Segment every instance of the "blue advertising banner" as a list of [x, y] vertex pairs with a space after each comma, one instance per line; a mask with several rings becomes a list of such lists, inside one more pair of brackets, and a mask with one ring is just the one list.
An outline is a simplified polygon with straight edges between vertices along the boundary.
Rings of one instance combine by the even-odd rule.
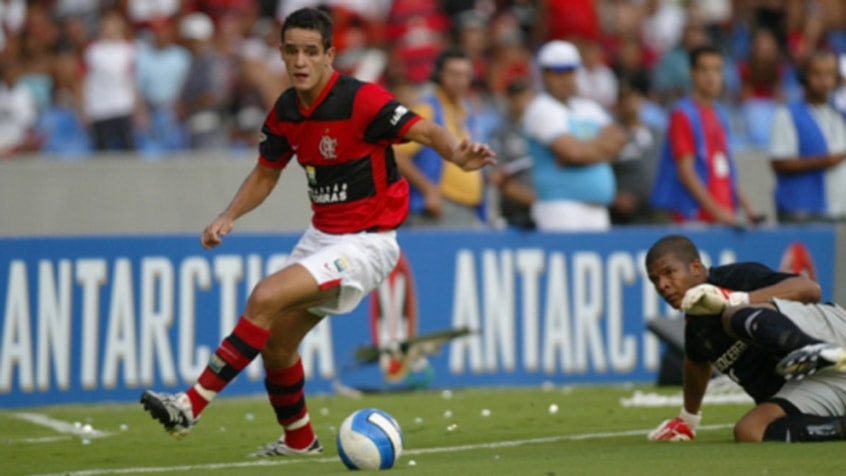
[[[642, 228], [595, 234], [549, 234], [505, 232], [400, 231], [399, 238], [404, 255], [394, 274], [350, 315], [327, 318], [304, 340], [301, 351], [309, 393], [330, 392], [336, 385], [381, 390], [410, 385], [446, 387], [598, 382], [653, 381], [660, 363], [661, 343], [644, 329], [648, 319], [675, 316], [653, 290], [642, 263], [645, 252], [654, 241], [673, 230], [666, 228]], [[299, 236], [270, 234], [234, 235], [215, 251], [203, 251], [196, 236], [141, 236], [0, 239], [0, 317], [0, 408], [78, 402], [133, 401], [145, 387], [175, 391], [193, 383], [221, 339], [231, 331], [253, 286], [264, 276], [281, 268]], [[684, 230], [701, 249], [706, 263], [721, 264], [737, 261], [760, 261], [772, 267], [807, 273], [822, 285], [824, 300], [833, 296], [834, 228], [824, 226], [800, 229], [773, 229], [739, 232], [728, 230]], [[256, 361], [224, 391], [225, 395], [263, 393], [261, 362]], [[465, 329], [468, 335], [444, 341], [442, 331]]]

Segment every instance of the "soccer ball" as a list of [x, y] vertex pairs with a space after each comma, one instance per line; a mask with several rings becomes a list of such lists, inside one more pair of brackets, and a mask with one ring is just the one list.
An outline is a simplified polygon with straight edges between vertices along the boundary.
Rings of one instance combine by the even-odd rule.
[[403, 445], [403, 433], [395, 419], [387, 413], [381, 410], [373, 408], [367, 408], [356, 411], [346, 418], [341, 425], [337, 437], [337, 446], [341, 460], [349, 468], [355, 470], [367, 470], [388, 469], [394, 466], [400, 456]]

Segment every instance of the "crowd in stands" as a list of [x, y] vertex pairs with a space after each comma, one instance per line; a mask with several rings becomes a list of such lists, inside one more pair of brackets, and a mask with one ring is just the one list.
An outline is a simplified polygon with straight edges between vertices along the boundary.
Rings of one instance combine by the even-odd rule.
[[[485, 174], [483, 187], [493, 187], [515, 200], [503, 205], [503, 213], [511, 226], [533, 226], [531, 206], [540, 200], [531, 179], [532, 155], [521, 120], [532, 100], [555, 81], [539, 61], [539, 51], [552, 40], [563, 40], [577, 49], [576, 97], [594, 102], [618, 129], [605, 138], [625, 135], [606, 162], [616, 176], [617, 192], [607, 207], [613, 224], [658, 221], [648, 205], [662, 145], [669, 130], [674, 104], [692, 91], [690, 53], [707, 44], [722, 52], [723, 84], [717, 101], [726, 109], [727, 146], [734, 152], [752, 149], [771, 155], [774, 128], [784, 128], [789, 118], [778, 107], [804, 99], [802, 66], [819, 51], [833, 52], [837, 79], [846, 70], [846, 3], [836, 0], [133, 0], [0, 0], [0, 159], [25, 159], [30, 152], [72, 160], [88, 158], [100, 151], [132, 151], [145, 158], [164, 158], [177, 151], [212, 149], [255, 150], [264, 116], [288, 82], [278, 49], [281, 21], [292, 11], [305, 6], [322, 6], [332, 13], [335, 25], [336, 70], [384, 85], [406, 105], [427, 108], [442, 90], [438, 58], [444, 51], [460, 51], [470, 66], [467, 86], [458, 85], [461, 107], [447, 114], [463, 114], [461, 132], [494, 145], [504, 165]], [[482, 194], [466, 195], [479, 180], [460, 182], [460, 196], [486, 220]], [[777, 150], [783, 160], [804, 155], [802, 139], [792, 145], [779, 142]], [[846, 111], [846, 86], [834, 83], [830, 101], [840, 112]], [[404, 174], [418, 151], [399, 152]], [[423, 193], [417, 213], [430, 213]], [[794, 174], [795, 169], [773, 167], [776, 174]], [[842, 161], [830, 159], [824, 167], [839, 167]], [[840, 219], [838, 215], [812, 214], [816, 218]], [[838, 188], [829, 175], [825, 186]], [[436, 118], [436, 107], [427, 113]]]

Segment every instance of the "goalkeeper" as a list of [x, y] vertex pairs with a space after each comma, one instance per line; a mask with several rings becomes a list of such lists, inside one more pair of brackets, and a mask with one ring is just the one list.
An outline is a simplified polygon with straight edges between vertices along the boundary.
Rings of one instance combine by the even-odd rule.
[[669, 305], [685, 312], [685, 355], [683, 369], [683, 407], [678, 417], [664, 422], [648, 436], [652, 440], [692, 440], [701, 417], [700, 406], [714, 367], [738, 383], [757, 404], [739, 420], [734, 429], [735, 440], [741, 442], [779, 441], [800, 442], [846, 440], [846, 353], [841, 346], [846, 346], [846, 309], [832, 303], [820, 304], [820, 290], [818, 285], [804, 276], [778, 272], [758, 263], [740, 263], [707, 268], [702, 263], [696, 246], [685, 236], [672, 235], [659, 239], [646, 254], [646, 266], [649, 278], [656, 290]]

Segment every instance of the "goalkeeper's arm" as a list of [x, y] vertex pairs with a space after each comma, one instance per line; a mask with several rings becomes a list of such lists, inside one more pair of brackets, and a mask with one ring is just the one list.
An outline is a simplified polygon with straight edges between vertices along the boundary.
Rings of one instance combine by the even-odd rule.
[[683, 365], [683, 390], [684, 410], [691, 414], [699, 414], [702, 401], [712, 374], [712, 365], [708, 362], [696, 362], [685, 357]]
[[685, 357], [683, 370], [684, 386], [683, 390], [684, 404], [679, 414], [676, 418], [664, 421], [648, 435], [649, 439], [655, 441], [688, 441], [694, 439], [696, 429], [701, 419], [701, 415], [699, 411], [711, 374], [711, 364], [695, 362]]

